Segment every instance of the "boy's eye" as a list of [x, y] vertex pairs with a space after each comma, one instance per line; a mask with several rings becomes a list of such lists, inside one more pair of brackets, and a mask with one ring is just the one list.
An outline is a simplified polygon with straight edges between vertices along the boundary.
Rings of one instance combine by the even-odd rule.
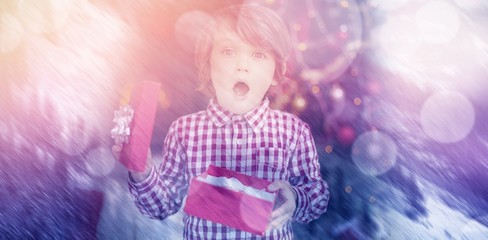
[[254, 57], [258, 59], [262, 59], [266, 58], [266, 55], [264, 53], [260, 52], [256, 52], [255, 54], [254, 52]]
[[223, 51], [222, 49], [222, 54], [226, 56], [230, 56], [234, 55], [234, 51], [231, 49], [224, 49]]

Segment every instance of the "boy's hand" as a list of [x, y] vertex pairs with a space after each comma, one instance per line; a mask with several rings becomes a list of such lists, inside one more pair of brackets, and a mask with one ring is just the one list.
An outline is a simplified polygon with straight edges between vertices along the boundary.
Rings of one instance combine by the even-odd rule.
[[274, 192], [278, 192], [277, 201], [274, 205], [278, 207], [273, 210], [270, 221], [268, 225], [268, 230], [278, 228], [284, 225], [293, 215], [296, 208], [296, 198], [297, 200], [296, 192], [292, 188], [290, 184], [287, 181], [279, 180], [272, 183], [268, 186], [268, 190]]
[[[140, 182], [146, 179], [149, 175], [152, 165], [152, 160], [151, 162], [152, 156], [151, 151], [149, 148], [148, 151], [146, 162], [146, 166], [144, 172], [132, 172], [131, 170], [131, 175], [132, 177], [136, 182]], [[120, 154], [122, 150], [122, 144], [116, 144], [112, 146], [112, 153], [117, 160], [120, 158]]]

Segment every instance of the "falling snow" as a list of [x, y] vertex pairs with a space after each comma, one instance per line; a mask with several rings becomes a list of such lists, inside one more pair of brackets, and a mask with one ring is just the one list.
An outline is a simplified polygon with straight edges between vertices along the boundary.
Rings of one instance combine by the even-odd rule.
[[192, 51], [197, 34], [213, 9], [233, 3], [256, 3], [275, 9], [287, 21], [295, 46], [287, 71], [288, 81], [271, 94], [272, 106], [296, 114], [310, 125], [315, 138], [323, 178], [329, 183], [331, 195], [328, 211], [318, 219], [308, 224], [293, 224], [296, 239], [488, 239], [488, 94], [488, 18], [488, 5], [482, 1], [443, 0], [421, 1], [406, 0], [292, 1], [257, 0], [241, 1], [193, 1], [65, 0], [25, 1], [5, 0], [0, 3], [0, 187], [0, 239], [181, 239], [183, 228], [182, 211], [164, 220], [149, 219], [139, 213], [128, 191], [126, 170], [111, 154], [114, 111], [129, 101], [131, 88], [144, 79], [162, 83], [151, 149], [156, 162], [161, 161], [162, 142], [171, 122], [180, 116], [205, 108], [208, 98], [199, 92]]

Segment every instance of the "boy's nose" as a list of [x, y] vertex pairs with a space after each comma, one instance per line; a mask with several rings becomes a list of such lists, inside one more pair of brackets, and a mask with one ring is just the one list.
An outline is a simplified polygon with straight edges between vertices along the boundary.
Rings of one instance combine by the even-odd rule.
[[244, 67], [238, 67], [237, 70], [239, 72], [248, 72], [248, 69]]
[[240, 56], [236, 64], [236, 68], [237, 72], [248, 72], [249, 70], [248, 61], [249, 61], [248, 57], [244, 56]]

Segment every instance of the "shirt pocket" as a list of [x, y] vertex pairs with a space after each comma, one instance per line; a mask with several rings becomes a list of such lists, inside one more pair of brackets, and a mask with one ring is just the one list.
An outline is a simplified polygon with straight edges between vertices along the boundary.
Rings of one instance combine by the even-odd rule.
[[253, 151], [252, 160], [252, 175], [262, 179], [265, 179], [269, 181], [286, 180], [288, 176], [286, 171], [288, 162], [286, 151], [282, 149], [278, 148], [258, 148]]

